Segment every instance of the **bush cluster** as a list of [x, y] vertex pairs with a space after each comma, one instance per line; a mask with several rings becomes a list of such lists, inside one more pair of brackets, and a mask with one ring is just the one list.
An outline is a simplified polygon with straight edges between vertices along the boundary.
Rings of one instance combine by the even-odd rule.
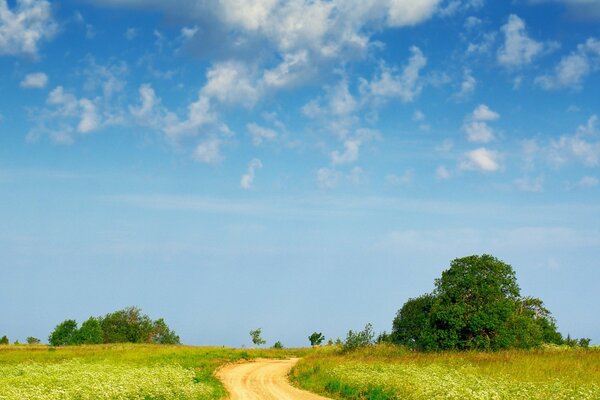
[[170, 329], [162, 318], [153, 321], [137, 307], [129, 307], [122, 310], [107, 314], [103, 317], [91, 317], [80, 325], [79, 329], [76, 320], [66, 320], [59, 324], [49, 336], [49, 344], [55, 346], [110, 343], [146, 343], [169, 344], [180, 344], [179, 337]]

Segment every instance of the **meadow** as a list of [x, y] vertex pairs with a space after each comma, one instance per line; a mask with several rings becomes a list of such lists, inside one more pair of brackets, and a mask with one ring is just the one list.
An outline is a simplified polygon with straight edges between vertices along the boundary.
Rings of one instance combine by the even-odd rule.
[[305, 355], [307, 350], [273, 349], [238, 349], [207, 347], [117, 344], [111, 345], [70, 346], [64, 347], [32, 346], [0, 346], [0, 400], [56, 400], [76, 399], [80, 400], [103, 399], [159, 400], [222, 399], [227, 393], [213, 374], [216, 368], [226, 363], [257, 358], [285, 358]]
[[557, 400], [568, 399], [585, 400], [600, 399], [600, 348], [576, 349], [561, 347], [547, 347], [535, 350], [516, 350], [493, 352], [458, 352], [418, 353], [399, 347], [380, 345], [345, 353], [335, 347], [325, 347], [307, 356], [299, 362], [291, 374], [292, 381], [299, 387], [337, 399], [362, 399], [377, 400], [398, 399], [415, 400], [502, 399], [521, 400], [550, 399]]

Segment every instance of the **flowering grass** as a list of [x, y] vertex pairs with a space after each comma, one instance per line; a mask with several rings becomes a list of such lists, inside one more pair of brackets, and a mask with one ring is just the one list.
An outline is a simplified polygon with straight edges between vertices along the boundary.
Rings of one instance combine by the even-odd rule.
[[105, 345], [56, 348], [44, 346], [0, 346], [0, 400], [52, 400], [124, 399], [157, 400], [219, 399], [227, 394], [213, 374], [216, 368], [226, 363], [255, 358], [279, 358], [304, 355], [304, 350], [238, 349], [176, 346], [142, 345], [120, 345]]
[[570, 399], [585, 400], [600, 399], [600, 349], [581, 350], [565, 349], [544, 349], [532, 351], [508, 351], [492, 353], [457, 353], [453, 352], [424, 354], [387, 346], [378, 346], [345, 354], [334, 348], [327, 348], [309, 355], [299, 363], [292, 373], [292, 377], [299, 386], [334, 398], [383, 400], [390, 399], [424, 400], [435, 399], [518, 399]]

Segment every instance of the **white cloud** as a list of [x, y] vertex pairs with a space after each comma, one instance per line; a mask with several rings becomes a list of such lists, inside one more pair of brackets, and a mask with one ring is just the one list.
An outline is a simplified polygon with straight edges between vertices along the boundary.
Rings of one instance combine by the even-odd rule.
[[481, 25], [483, 21], [479, 18], [474, 16], [470, 16], [465, 19], [464, 27], [468, 30], [471, 30]]
[[88, 133], [97, 129], [101, 122], [99, 117], [97, 114], [96, 107], [93, 102], [85, 98], [79, 100], [79, 105], [81, 108], [81, 118], [79, 123], [77, 127], [78, 132], [83, 133]]
[[181, 37], [185, 40], [189, 40], [193, 38], [198, 31], [200, 29], [196, 26], [192, 26], [194, 27], [183, 27], [181, 30]]
[[497, 120], [500, 116], [498, 113], [492, 110], [486, 104], [481, 104], [474, 110], [463, 126], [463, 128], [467, 135], [467, 140], [470, 142], [487, 143], [495, 139], [494, 131], [486, 122]]
[[408, 169], [401, 175], [393, 174], [389, 174], [386, 176], [386, 180], [390, 185], [395, 186], [405, 186], [409, 185], [413, 182], [414, 178], [414, 169]]
[[271, 141], [277, 138], [277, 132], [272, 129], [260, 126], [254, 123], [250, 123], [246, 125], [246, 127], [252, 138], [252, 141], [255, 146], [259, 146], [265, 141]]
[[343, 140], [344, 151], [340, 152], [336, 150], [330, 153], [330, 157], [333, 164], [336, 165], [347, 164], [355, 162], [359, 156], [360, 148], [363, 144], [379, 138], [380, 136], [379, 132], [369, 129], [361, 128], [356, 130], [352, 136]]
[[331, 160], [334, 165], [345, 164], [355, 162], [358, 158], [361, 141], [356, 139], [351, 139], [344, 142], [344, 152], [340, 153], [340, 152], [336, 150], [331, 153]]
[[413, 121], [418, 121], [416, 122], [422, 121], [425, 119], [425, 115], [419, 110], [416, 110], [413, 115]]
[[472, 116], [473, 120], [478, 121], [493, 121], [499, 119], [500, 115], [496, 112], [492, 110], [485, 104], [481, 104], [473, 111]]
[[182, 127], [176, 116], [170, 112], [161, 104], [161, 100], [156, 94], [154, 90], [150, 84], [146, 83], [141, 85], [139, 89], [140, 103], [138, 106], [129, 105], [129, 111], [134, 120], [138, 125], [162, 131], [168, 136], [170, 135], [171, 139], [176, 139], [178, 133], [183, 132]]
[[581, 89], [584, 79], [591, 73], [600, 68], [600, 41], [594, 38], [589, 38], [586, 42], [577, 46], [577, 49], [561, 59], [554, 68], [553, 73], [538, 76], [534, 82], [546, 90], [571, 89], [576, 90]]
[[48, 81], [48, 76], [42, 72], [27, 74], [24, 78], [20, 83], [20, 86], [24, 88], [34, 88], [39, 89], [43, 88], [47, 85]]
[[332, 189], [336, 187], [339, 183], [343, 176], [340, 172], [332, 169], [326, 168], [320, 168], [317, 172], [317, 184], [319, 188], [324, 189]]
[[496, 138], [492, 128], [488, 126], [485, 122], [471, 121], [464, 128], [467, 135], [467, 139], [469, 142], [484, 143], [488, 143]]
[[211, 108], [210, 99], [203, 95], [201, 93], [196, 101], [188, 105], [187, 110], [187, 119], [181, 121], [177, 118], [172, 118], [167, 126], [165, 126], [164, 130], [168, 137], [175, 139], [183, 135], [196, 135], [199, 133], [199, 129], [208, 124], [215, 122], [217, 118]]
[[472, 170], [486, 172], [494, 172], [500, 170], [500, 159], [501, 157], [499, 153], [482, 147], [466, 153], [459, 164], [459, 169], [464, 170]]
[[223, 103], [236, 104], [241, 104], [247, 106], [253, 106], [259, 96], [258, 90], [251, 81], [248, 68], [244, 64], [237, 62], [224, 62], [218, 63], [208, 70], [207, 75], [207, 82], [201, 90], [202, 95], [211, 98], [215, 98]]
[[124, 35], [126, 39], [130, 41], [134, 39], [139, 35], [138, 30], [132, 27], [131, 27], [127, 29]]
[[209, 164], [214, 164], [218, 162], [222, 159], [220, 152], [220, 147], [222, 143], [219, 139], [215, 138], [210, 138], [197, 145], [195, 149], [193, 154], [193, 158], [198, 161]]
[[57, 31], [57, 25], [54, 21], [51, 14], [51, 3], [45, 0], [16, 0], [16, 4], [14, 8], [10, 9], [6, 0], [0, 0], [0, 55], [24, 55], [37, 56], [38, 48], [41, 41], [49, 40], [54, 36]]
[[370, 82], [362, 80], [361, 91], [375, 97], [386, 98], [398, 98], [404, 102], [411, 102], [422, 91], [422, 84], [420, 81], [420, 71], [427, 63], [427, 59], [418, 47], [414, 46], [410, 48], [411, 56], [407, 64], [404, 68], [401, 73], [396, 73], [395, 69], [386, 66], [382, 64], [380, 74]]
[[595, 177], [590, 176], [586, 176], [582, 178], [574, 185], [578, 188], [585, 189], [586, 189], [598, 186], [599, 182], [599, 180]]
[[476, 79], [472, 75], [471, 70], [465, 69], [463, 73], [463, 79], [460, 90], [456, 95], [459, 98], [466, 98], [475, 91], [477, 83]]
[[74, 136], [78, 133], [83, 135], [99, 129], [102, 125], [108, 122], [98, 113], [98, 106], [99, 98], [89, 99], [84, 97], [78, 98], [73, 94], [66, 91], [62, 86], [58, 86], [49, 93], [46, 100], [47, 108], [40, 110], [36, 115], [36, 119], [38, 126], [30, 130], [27, 136], [29, 142], [38, 140], [41, 136], [46, 135], [55, 142], [61, 144], [72, 144], [75, 140]]
[[262, 83], [267, 87], [280, 88], [290, 87], [301, 83], [306, 77], [311, 75], [316, 72], [311, 66], [309, 62], [309, 53], [305, 50], [301, 50], [293, 53], [286, 53], [282, 62], [275, 67], [264, 71], [262, 79]]
[[436, 174], [435, 172], [436, 179], [441, 180], [445, 180], [450, 178], [451, 176], [450, 172], [448, 170], [445, 166], [441, 165], [436, 168]]
[[532, 179], [524, 177], [525, 178], [520, 178], [515, 181], [515, 184], [518, 189], [522, 191], [535, 193], [539, 193], [543, 191], [543, 185], [544, 181], [543, 177], [539, 177]]
[[557, 139], [551, 140], [547, 150], [546, 150], [550, 163], [557, 167], [566, 163], [571, 159], [577, 160], [589, 167], [594, 167], [599, 165], [600, 161], [600, 141], [595, 141], [589, 140], [598, 135], [596, 124], [598, 119], [596, 115], [592, 115], [588, 120], [586, 124], [579, 126], [575, 133], [571, 135], [564, 135]]
[[467, 47], [467, 53], [473, 55], [477, 55], [486, 54], [490, 53], [494, 45], [496, 40], [497, 34], [496, 32], [489, 32], [482, 35], [480, 40], [476, 43], [470, 42]]
[[508, 67], [518, 67], [529, 64], [537, 57], [547, 50], [556, 46], [555, 44], [539, 42], [529, 37], [526, 31], [525, 22], [516, 15], [511, 14], [506, 24], [501, 27], [504, 37], [504, 43], [499, 49], [497, 55], [498, 62], [502, 65]]
[[252, 188], [253, 184], [255, 178], [256, 170], [263, 167], [262, 161], [254, 157], [251, 161], [248, 167], [247, 173], [243, 175], [240, 181], [240, 186], [242, 189], [249, 190]]

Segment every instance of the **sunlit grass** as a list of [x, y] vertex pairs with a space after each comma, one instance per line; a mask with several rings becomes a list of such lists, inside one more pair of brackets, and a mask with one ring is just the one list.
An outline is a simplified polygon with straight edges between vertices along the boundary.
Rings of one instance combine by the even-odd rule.
[[0, 400], [81, 399], [121, 399], [160, 400], [221, 399], [226, 393], [219, 381], [213, 375], [215, 369], [225, 363], [254, 358], [281, 358], [304, 355], [307, 350], [239, 349], [203, 347], [141, 345], [124, 344], [120, 345], [104, 345], [55, 348], [44, 346], [0, 346]]
[[334, 348], [327, 348], [306, 357], [293, 371], [292, 377], [301, 387], [336, 398], [374, 399], [514, 399], [600, 399], [600, 350], [544, 349], [529, 351], [507, 351], [491, 353], [470, 352], [418, 353], [395, 347], [377, 346], [352, 353], [344, 354]]

